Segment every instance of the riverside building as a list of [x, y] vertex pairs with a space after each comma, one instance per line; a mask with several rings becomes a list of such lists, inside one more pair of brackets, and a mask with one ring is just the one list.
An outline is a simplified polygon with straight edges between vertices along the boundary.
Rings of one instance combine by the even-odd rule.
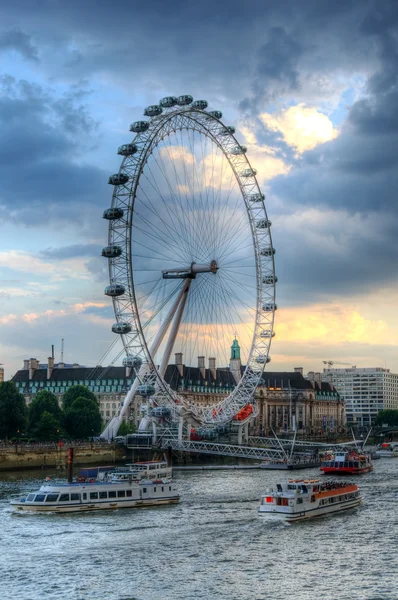
[[331, 381], [345, 401], [347, 422], [347, 426], [366, 427], [373, 424], [378, 411], [388, 409], [398, 409], [398, 374], [391, 373], [389, 369], [379, 367], [371, 368], [353, 368], [328, 368], [323, 370], [323, 379]]
[[[301, 433], [317, 433], [321, 430], [331, 432], [338, 431], [345, 426], [344, 403], [337, 391], [330, 382], [323, 382], [318, 374], [312, 380], [304, 378], [302, 368], [296, 368], [294, 372], [264, 372], [262, 380], [256, 391], [255, 397], [258, 405], [258, 413], [251, 425], [251, 433], [255, 435], [269, 433], [273, 430], [279, 433], [296, 430]], [[105, 424], [117, 414], [134, 379], [131, 367], [101, 367], [87, 367], [76, 364], [55, 363], [51, 356], [46, 364], [40, 364], [35, 357], [24, 361], [23, 369], [19, 370], [12, 379], [29, 404], [34, 396], [41, 390], [46, 389], [55, 394], [61, 406], [63, 394], [72, 386], [80, 384], [89, 388], [98, 397], [101, 416]], [[232, 392], [245, 368], [241, 363], [239, 342], [235, 339], [232, 344], [229, 366], [216, 367], [216, 357], [207, 358], [199, 355], [197, 367], [183, 365], [183, 353], [176, 353], [174, 364], [169, 364], [166, 370], [165, 378], [170, 387], [184, 397], [189, 405], [213, 406]], [[126, 419], [138, 426], [141, 418], [141, 406], [146, 400], [136, 393]]]

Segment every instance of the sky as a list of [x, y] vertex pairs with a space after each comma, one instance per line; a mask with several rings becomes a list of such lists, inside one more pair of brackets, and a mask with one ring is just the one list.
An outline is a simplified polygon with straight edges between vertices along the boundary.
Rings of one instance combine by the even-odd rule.
[[258, 174], [272, 228], [278, 284], [275, 335], [271, 348], [272, 370], [289, 370], [302, 365], [305, 371], [321, 371], [324, 359], [364, 367], [386, 367], [398, 373], [397, 185], [398, 173], [398, 4], [393, 0], [301, 0], [226, 2], [203, 0], [199, 3], [177, 1], [144, 3], [124, 0], [105, 1], [13, 0], [0, 8], [0, 359], [8, 379], [22, 366], [22, 360], [33, 356], [45, 363], [54, 343], [56, 361], [60, 358], [61, 342], [64, 338], [64, 361], [90, 365], [98, 364], [114, 338], [110, 328], [114, 320], [111, 304], [103, 292], [108, 282], [107, 263], [99, 254], [107, 242], [107, 225], [101, 214], [110, 205], [112, 192], [106, 178], [119, 170], [118, 145], [131, 141], [128, 124], [141, 118], [145, 106], [158, 103], [163, 96], [186, 94], [209, 101], [209, 108], [222, 110], [224, 122], [237, 127], [236, 137], [248, 147], [248, 155]]

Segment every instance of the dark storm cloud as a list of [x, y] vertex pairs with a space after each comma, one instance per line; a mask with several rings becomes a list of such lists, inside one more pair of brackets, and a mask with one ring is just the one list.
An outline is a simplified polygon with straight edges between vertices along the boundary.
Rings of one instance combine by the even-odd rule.
[[82, 102], [87, 92], [77, 86], [65, 93], [60, 97], [38, 85], [25, 81], [17, 81], [9, 76], [4, 76], [0, 81], [1, 88], [0, 103], [0, 204], [4, 206], [1, 218], [6, 219], [17, 212], [17, 219], [28, 224], [47, 221], [51, 213], [51, 206], [63, 204], [57, 212], [58, 219], [62, 219], [62, 210], [67, 221], [73, 212], [75, 219], [79, 203], [95, 203], [104, 193], [106, 174], [95, 166], [76, 163], [76, 158], [86, 150], [87, 146], [94, 143], [97, 124], [89, 115], [86, 107]]
[[[281, 288], [290, 284], [298, 291], [294, 298], [364, 290], [370, 281], [385, 282], [395, 270], [397, 255], [394, 231], [397, 221], [396, 194], [398, 174], [397, 2], [391, 1], [378, 2], [313, 0], [272, 2], [260, 0], [245, 2], [152, 2], [145, 4], [99, 1], [58, 3], [44, 0], [31, 9], [31, 2], [17, 2], [4, 8], [3, 26], [10, 32], [17, 7], [21, 30], [26, 32], [25, 42], [37, 47], [43, 74], [73, 83], [81, 77], [103, 77], [110, 87], [132, 90], [132, 103], [150, 98], [156, 103], [158, 90], [170, 89], [169, 93], [200, 93], [227, 106], [238, 107], [253, 118], [259, 143], [274, 147], [276, 155], [294, 167], [288, 175], [270, 181], [270, 195], [280, 198], [287, 217], [303, 209], [342, 210], [342, 234], [328, 230], [327, 224], [310, 222], [280, 239], [276, 231]], [[6, 144], [0, 169], [0, 185], [7, 203], [25, 207], [23, 219], [37, 202], [41, 208], [58, 201], [69, 218], [74, 203], [88, 204], [104, 194], [104, 174], [94, 166], [76, 165], [72, 158], [95, 134], [95, 127], [82, 100], [71, 93], [60, 101], [31, 86], [18, 95], [14, 83], [4, 80], [4, 127]], [[338, 138], [297, 158], [278, 132], [268, 130], [258, 119], [258, 113], [311, 98], [311, 93], [327, 101], [336, 81], [358, 74], [367, 81], [366, 97], [354, 103]], [[32, 156], [24, 157], [24, 180], [16, 191], [9, 166], [22, 164], [18, 149], [25, 145], [32, 146]], [[334, 250], [313, 241], [309, 235], [317, 226], [337, 243]], [[364, 219], [364, 232], [354, 228], [354, 216]], [[100, 258], [88, 263], [93, 272], [98, 272]], [[374, 236], [369, 235], [366, 219], [372, 219]], [[330, 78], [331, 86], [325, 90], [324, 78]], [[58, 125], [45, 117], [51, 113]]]
[[0, 53], [5, 50], [14, 50], [18, 52], [26, 59], [34, 61], [38, 61], [38, 53], [37, 49], [32, 42], [31, 36], [17, 29], [12, 29], [14, 30], [4, 31], [0, 36]]

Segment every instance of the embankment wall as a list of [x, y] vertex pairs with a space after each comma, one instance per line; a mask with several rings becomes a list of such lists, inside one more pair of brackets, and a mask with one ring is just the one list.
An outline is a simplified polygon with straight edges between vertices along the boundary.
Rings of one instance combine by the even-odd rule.
[[[55, 467], [62, 469], [66, 468], [68, 449], [67, 447], [40, 447], [30, 448], [25, 446], [15, 445], [12, 446], [0, 448], [0, 471], [5, 471], [21, 469]], [[89, 445], [74, 447], [74, 464], [83, 466], [93, 464], [112, 464], [121, 461], [126, 458], [126, 448], [110, 445], [97, 447], [94, 445]]]

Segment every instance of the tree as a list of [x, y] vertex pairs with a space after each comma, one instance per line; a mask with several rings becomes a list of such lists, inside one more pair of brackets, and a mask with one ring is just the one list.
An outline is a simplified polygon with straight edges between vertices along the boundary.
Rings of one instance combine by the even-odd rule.
[[71, 387], [67, 390], [63, 396], [63, 410], [66, 411], [70, 408], [75, 400], [79, 398], [86, 398], [91, 400], [98, 405], [98, 401], [96, 397], [86, 386], [80, 385], [76, 385]]
[[2, 382], [0, 385], [0, 438], [6, 438], [16, 436], [18, 437], [25, 429], [27, 421], [27, 409], [24, 397], [18, 392], [14, 382]]
[[29, 432], [31, 435], [40, 437], [37, 432], [37, 428], [43, 414], [45, 412], [51, 415], [57, 423], [57, 429], [59, 429], [62, 415], [62, 412], [58, 404], [58, 401], [55, 395], [49, 391], [45, 390], [41, 390], [33, 399], [29, 408]]
[[375, 425], [380, 426], [385, 424], [389, 426], [398, 426], [398, 410], [386, 409], [387, 410], [382, 410], [377, 413], [375, 421]]
[[77, 397], [72, 403], [65, 412], [64, 426], [70, 436], [80, 439], [95, 436], [99, 434], [101, 430], [101, 416], [97, 401], [84, 397]]
[[122, 421], [118, 430], [117, 436], [124, 436], [131, 433], [134, 433], [136, 430], [135, 424]]
[[60, 428], [59, 420], [54, 417], [54, 415], [47, 411], [43, 411], [40, 416], [39, 421], [35, 423], [34, 433], [35, 437], [44, 440], [56, 440], [59, 438]]

